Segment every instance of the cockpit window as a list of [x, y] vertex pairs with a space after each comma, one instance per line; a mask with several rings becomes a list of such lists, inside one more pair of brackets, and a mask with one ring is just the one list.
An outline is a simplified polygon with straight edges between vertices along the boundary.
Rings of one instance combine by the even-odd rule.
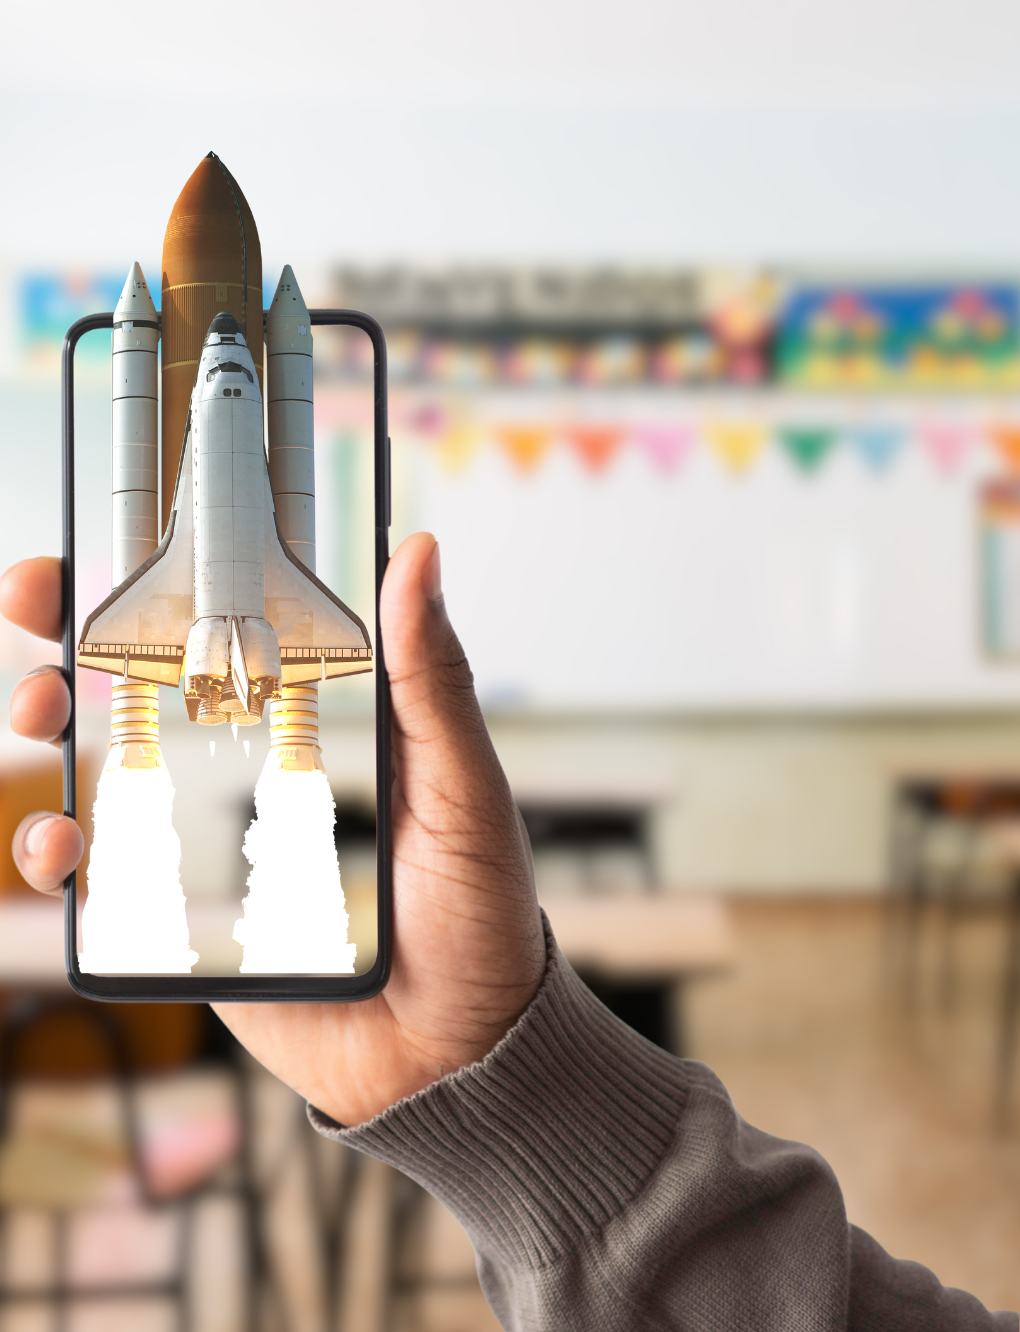
[[216, 364], [207, 374], [207, 382], [211, 382], [217, 374], [222, 372], [229, 373], [239, 373], [244, 374], [250, 383], [254, 382], [252, 373], [243, 366], [237, 363], [229, 361], [225, 361]]

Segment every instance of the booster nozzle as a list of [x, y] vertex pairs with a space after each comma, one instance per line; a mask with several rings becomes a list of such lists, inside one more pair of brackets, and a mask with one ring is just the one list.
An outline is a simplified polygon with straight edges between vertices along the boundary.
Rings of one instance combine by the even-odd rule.
[[157, 685], [130, 681], [113, 685], [111, 704], [111, 741], [105, 768], [149, 769], [163, 766], [159, 740], [159, 697]]

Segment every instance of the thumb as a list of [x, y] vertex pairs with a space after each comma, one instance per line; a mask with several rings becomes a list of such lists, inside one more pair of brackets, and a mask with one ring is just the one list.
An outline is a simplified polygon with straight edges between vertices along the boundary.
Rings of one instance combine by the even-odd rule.
[[392, 556], [385, 575], [380, 598], [380, 618], [396, 726], [403, 737], [415, 744], [461, 741], [474, 749], [479, 743], [491, 750], [466, 657], [447, 615], [441, 588], [439, 545], [431, 534], [419, 533], [406, 539]]
[[533, 900], [530, 850], [510, 789], [489, 737], [474, 690], [471, 670], [447, 615], [440, 587], [439, 548], [433, 536], [422, 532], [403, 541], [389, 563], [381, 592], [380, 617], [393, 706], [394, 740], [399, 789], [398, 815], [402, 806], [417, 826], [429, 830], [428, 848], [421, 851], [422, 862], [436, 858], [433, 870], [445, 865], [448, 854], [486, 860], [506, 882], [519, 883], [529, 901]]

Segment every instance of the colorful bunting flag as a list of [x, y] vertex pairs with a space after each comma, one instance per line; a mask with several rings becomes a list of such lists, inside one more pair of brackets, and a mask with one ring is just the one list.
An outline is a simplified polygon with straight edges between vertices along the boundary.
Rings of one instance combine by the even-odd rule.
[[461, 471], [466, 467], [481, 441], [482, 433], [476, 424], [460, 422], [450, 425], [438, 438], [438, 453], [441, 464], [446, 472], [455, 473]]
[[374, 419], [373, 396], [371, 390], [328, 385], [316, 388], [314, 407], [314, 429], [326, 432], [351, 428], [371, 428]]
[[408, 428], [417, 432], [428, 435], [435, 435], [441, 432], [446, 420], [446, 413], [437, 403], [423, 403], [416, 406], [407, 413], [405, 423]]
[[817, 469], [837, 440], [837, 431], [831, 427], [809, 426], [781, 426], [778, 432], [779, 442], [796, 465], [804, 472], [811, 472]]
[[565, 433], [571, 445], [589, 470], [596, 472], [606, 467], [618, 448], [624, 436], [624, 431], [617, 426], [574, 425], [568, 427]]
[[629, 433], [636, 444], [643, 449], [663, 472], [668, 473], [680, 465], [695, 443], [696, 435], [694, 428], [688, 423], [669, 424], [645, 424], [634, 427]]
[[[486, 439], [496, 442], [523, 473], [533, 472], [558, 439], [567, 442], [591, 473], [603, 472], [625, 441], [642, 450], [662, 473], [669, 474], [681, 465], [700, 438], [734, 476], [747, 471], [767, 444], [773, 440], [801, 472], [819, 471], [842, 437], [874, 472], [886, 471], [913, 436], [936, 465], [947, 473], [955, 470], [969, 447], [985, 436], [1012, 471], [1020, 472], [1020, 422], [1001, 422], [981, 431], [973, 421], [933, 420], [912, 424], [875, 420], [844, 425], [784, 424], [773, 427], [762, 421], [742, 420], [646, 422], [629, 426], [609, 424], [552, 424], [505, 422], [490, 426], [464, 419], [452, 419], [436, 405], [421, 406], [406, 415], [405, 428], [433, 439], [445, 470], [460, 471]], [[316, 412], [316, 426], [329, 430], [349, 425], [350, 402], [340, 398], [327, 398]]]
[[766, 429], [760, 424], [735, 422], [708, 424], [704, 430], [708, 444], [730, 472], [739, 473], [747, 469], [764, 446], [767, 436]]
[[976, 442], [977, 434], [976, 428], [971, 423], [949, 422], [927, 422], [918, 427], [917, 436], [921, 445], [935, 464], [944, 472], [951, 473], [958, 466], [967, 450]]
[[516, 465], [524, 472], [533, 470], [549, 447], [554, 437], [554, 431], [549, 427], [529, 425], [504, 425], [497, 428], [496, 433], [497, 438]]
[[1003, 423], [991, 427], [989, 431], [990, 440], [1008, 466], [1013, 469], [1020, 469], [1020, 423]]
[[882, 471], [889, 466], [906, 442], [907, 436], [906, 430], [898, 424], [869, 423], [852, 426], [847, 432], [848, 441], [864, 462], [876, 472]]

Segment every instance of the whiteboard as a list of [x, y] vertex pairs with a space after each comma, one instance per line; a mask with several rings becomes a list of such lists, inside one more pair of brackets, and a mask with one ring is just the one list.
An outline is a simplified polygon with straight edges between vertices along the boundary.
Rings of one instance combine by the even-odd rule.
[[592, 475], [567, 447], [553, 447], [533, 472], [523, 473], [494, 442], [481, 445], [460, 471], [444, 465], [439, 449], [393, 428], [401, 529], [429, 528], [440, 538], [447, 603], [470, 658], [483, 704], [537, 710], [860, 710], [998, 707], [1020, 703], [1020, 666], [989, 661], [982, 650], [978, 494], [982, 480], [1002, 471], [990, 447], [973, 447], [949, 475], [910, 440], [884, 471], [876, 471], [844, 444], [815, 473], [803, 474], [776, 446], [767, 447], [744, 475], [734, 475], [705, 447], [695, 447], [673, 474], [664, 474], [643, 451], [624, 446], [605, 470]]

